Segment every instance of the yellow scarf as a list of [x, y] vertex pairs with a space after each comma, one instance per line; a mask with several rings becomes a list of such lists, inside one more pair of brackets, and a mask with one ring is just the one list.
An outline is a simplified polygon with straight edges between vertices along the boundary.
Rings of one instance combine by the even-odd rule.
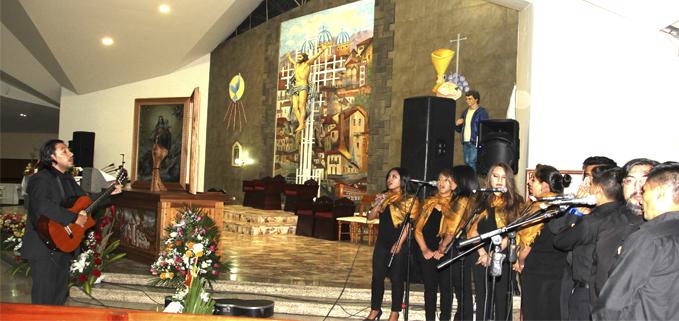
[[398, 227], [402, 223], [405, 218], [406, 214], [410, 208], [410, 207], [414, 200], [413, 208], [411, 214], [411, 218], [417, 220], [420, 212], [419, 203], [418, 199], [410, 196], [407, 201], [404, 201], [404, 195], [400, 192], [395, 192], [389, 191], [385, 193], [385, 200], [381, 207], [380, 212], [381, 214], [387, 207], [389, 205], [391, 215], [394, 227]]
[[421, 235], [422, 235], [422, 230], [429, 218], [429, 217], [437, 205], [441, 205], [442, 218], [439, 225], [439, 234], [436, 236], [442, 236], [446, 234], [448, 228], [446, 224], [447, 215], [444, 213], [452, 211], [449, 203], [452, 197], [452, 194], [448, 196], [444, 197], [437, 192], [434, 196], [427, 197], [424, 201], [422, 207], [422, 211], [418, 219], [415, 223], [415, 233]]
[[[537, 222], [539, 223], [534, 223], [527, 225], [525, 225], [517, 231], [518, 244], [521, 245], [521, 250], [525, 250], [527, 248], [531, 246], [537, 236], [539, 236], [544, 225], [542, 221]], [[540, 211], [540, 204], [545, 203], [545, 201], [540, 202], [536, 202], [532, 205], [528, 211], [534, 213]], [[557, 195], [556, 193], [547, 193], [544, 197], [552, 196]], [[528, 218], [533, 215], [527, 215], [526, 218]]]
[[[497, 228], [501, 228], [507, 226], [507, 224], [512, 222], [506, 222], [506, 216], [503, 211], [507, 204], [504, 198], [505, 193], [498, 197], [496, 195], [491, 203], [491, 207], [495, 208], [495, 219]], [[488, 213], [486, 209], [475, 218], [467, 232], [468, 237], [471, 238], [472, 236], [472, 232], [476, 230], [479, 222], [487, 217]]]

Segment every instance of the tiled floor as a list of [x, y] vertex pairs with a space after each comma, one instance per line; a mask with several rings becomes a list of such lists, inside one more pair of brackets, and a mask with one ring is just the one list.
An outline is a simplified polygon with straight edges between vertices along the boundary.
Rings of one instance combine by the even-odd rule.
[[[368, 246], [367, 241], [362, 244], [352, 244], [347, 241], [330, 241], [295, 235], [284, 235], [252, 236], [225, 232], [222, 233], [223, 259], [233, 259], [235, 267], [232, 273], [222, 276], [231, 280], [262, 282], [283, 284], [329, 286], [342, 287], [346, 281], [348, 287], [370, 289], [372, 265], [371, 261], [374, 245]], [[149, 266], [130, 260], [124, 259], [106, 268], [110, 271], [121, 273], [149, 274]], [[22, 207], [2, 207], [2, 211], [15, 212], [26, 212]], [[3, 280], [9, 277], [3, 273]]]

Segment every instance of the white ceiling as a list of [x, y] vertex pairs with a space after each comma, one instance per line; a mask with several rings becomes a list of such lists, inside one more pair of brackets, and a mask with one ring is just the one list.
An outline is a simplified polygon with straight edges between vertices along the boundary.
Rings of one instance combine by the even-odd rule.
[[[58, 108], [62, 87], [78, 94], [84, 94], [169, 74], [208, 54], [234, 31], [239, 25], [263, 0], [80, 0], [1, 0], [0, 65], [2, 84], [1, 93], [3, 106], [33, 104]], [[679, 0], [646, 0], [642, 3], [630, 0], [581, 0], [658, 30], [679, 20]], [[521, 11], [534, 0], [488, 0]], [[113, 45], [105, 46], [101, 41], [105, 36], [113, 39]], [[7, 114], [3, 111], [2, 131], [7, 131]], [[171, 10], [167, 13], [160, 13], [160, 5], [167, 5]]]
[[[173, 0], [62, 0], [55, 1], [36, 0], [1, 0], [2, 25], [0, 31], [0, 65], [2, 80], [2, 93], [4, 106], [13, 105], [15, 100], [59, 108], [62, 87], [78, 94], [85, 94], [172, 73], [209, 53], [232, 33], [241, 22], [260, 4], [262, 0], [201, 0], [197, 1]], [[113, 44], [107, 47], [101, 43], [104, 37], [113, 38]], [[165, 14], [159, 11], [161, 5], [167, 5], [171, 10]]]

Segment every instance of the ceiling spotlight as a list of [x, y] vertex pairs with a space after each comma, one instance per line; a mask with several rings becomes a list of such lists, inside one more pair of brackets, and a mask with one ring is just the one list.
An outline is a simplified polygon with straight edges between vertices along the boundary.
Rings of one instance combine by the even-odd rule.
[[163, 12], [169, 12], [169, 10], [170, 10], [168, 6], [164, 5], [163, 5], [160, 7], [160, 11]]
[[106, 45], [111, 45], [113, 42], [114, 41], [110, 38], [104, 38], [103, 40], [102, 38], [102, 43]]
[[20, 116], [23, 117], [27, 117], [27, 115], [22, 113], [20, 113]]

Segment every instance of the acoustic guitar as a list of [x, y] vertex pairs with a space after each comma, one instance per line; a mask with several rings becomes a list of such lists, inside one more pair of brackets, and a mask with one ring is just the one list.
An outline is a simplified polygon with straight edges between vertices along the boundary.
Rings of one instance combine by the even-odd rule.
[[64, 202], [62, 206], [77, 214], [83, 210], [87, 213], [88, 217], [86, 224], [82, 227], [74, 223], [64, 226], [56, 222], [51, 220], [45, 216], [41, 216], [38, 221], [38, 233], [43, 236], [43, 243], [51, 250], [57, 250], [68, 253], [74, 251], [80, 244], [84, 235], [86, 230], [94, 226], [95, 222], [92, 218], [91, 214], [116, 189], [116, 185], [121, 184], [127, 177], [127, 172], [123, 167], [117, 177], [116, 182], [107, 188], [105, 192], [93, 201], [88, 196], [71, 196]]

